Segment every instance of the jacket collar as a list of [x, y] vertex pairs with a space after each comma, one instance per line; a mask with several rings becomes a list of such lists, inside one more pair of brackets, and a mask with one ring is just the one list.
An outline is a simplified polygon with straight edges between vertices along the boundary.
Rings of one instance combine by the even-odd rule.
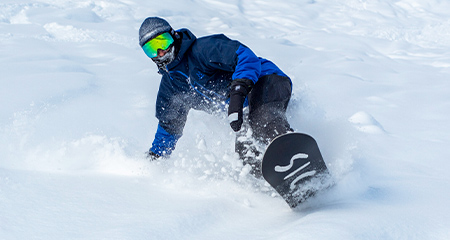
[[196, 40], [197, 39], [195, 35], [189, 30], [184, 28], [176, 31], [180, 36], [181, 38], [178, 52], [175, 58], [171, 63], [167, 65], [167, 69], [171, 69], [177, 66], [181, 61], [186, 53], [191, 47]]

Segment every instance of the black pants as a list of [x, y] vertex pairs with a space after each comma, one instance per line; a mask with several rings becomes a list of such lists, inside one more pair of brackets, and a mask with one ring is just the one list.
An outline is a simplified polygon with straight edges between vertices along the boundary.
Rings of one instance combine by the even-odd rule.
[[[252, 137], [256, 140], [265, 144], [267, 144], [274, 138], [289, 131], [292, 131], [286, 117], [286, 111], [291, 95], [292, 89], [290, 80], [286, 77], [274, 74], [261, 77], [250, 92], [248, 96], [249, 105], [248, 120], [248, 125], [252, 130]], [[242, 136], [246, 134], [247, 129], [245, 127], [237, 134], [236, 143], [236, 151], [243, 160], [245, 155], [246, 156], [249, 149], [248, 140]], [[259, 155], [259, 153], [254, 154]]]
[[253, 131], [253, 136], [258, 140], [267, 143], [277, 136], [285, 133], [291, 129], [286, 117], [286, 111], [291, 95], [291, 83], [289, 78], [273, 74], [261, 77], [248, 95], [249, 105], [249, 124]]

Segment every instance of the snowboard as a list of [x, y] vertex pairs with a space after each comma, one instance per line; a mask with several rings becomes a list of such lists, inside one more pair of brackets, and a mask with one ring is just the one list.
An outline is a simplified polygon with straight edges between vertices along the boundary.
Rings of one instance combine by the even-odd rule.
[[314, 138], [308, 135], [300, 133], [288, 133], [275, 137], [267, 147], [262, 159], [262, 173], [263, 177], [281, 196], [288, 204], [293, 209], [310, 197], [315, 195], [317, 192], [330, 186], [331, 178], [326, 165], [323, 159], [317, 143]]

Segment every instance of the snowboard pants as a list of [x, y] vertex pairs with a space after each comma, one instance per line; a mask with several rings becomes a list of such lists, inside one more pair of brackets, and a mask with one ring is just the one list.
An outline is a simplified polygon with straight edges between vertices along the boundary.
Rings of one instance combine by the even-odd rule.
[[[268, 144], [273, 139], [277, 136], [293, 130], [291, 129], [286, 117], [286, 110], [291, 96], [292, 88], [290, 80], [288, 77], [273, 74], [260, 77], [248, 95], [249, 108], [248, 113], [248, 123], [244, 123], [252, 129], [252, 137], [256, 140], [264, 144]], [[247, 133], [248, 127], [244, 127], [237, 135], [236, 139], [235, 150], [243, 160], [249, 149], [248, 140], [242, 137]], [[256, 153], [258, 156], [260, 153]]]

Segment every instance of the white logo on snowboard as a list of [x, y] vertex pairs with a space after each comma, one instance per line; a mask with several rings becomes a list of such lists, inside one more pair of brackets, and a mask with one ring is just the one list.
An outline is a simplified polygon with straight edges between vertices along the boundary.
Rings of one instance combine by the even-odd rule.
[[[274, 170], [280, 173], [289, 171], [293, 167], [294, 163], [295, 160], [302, 159], [306, 159], [308, 158], [308, 154], [302, 153], [298, 153], [291, 158], [290, 161], [289, 165], [285, 166], [281, 166], [279, 165], [275, 166]], [[294, 179], [290, 185], [290, 188], [293, 190], [297, 182], [306, 177], [307, 177], [315, 175], [316, 171], [312, 170], [301, 174]], [[292, 177], [297, 173], [304, 169], [312, 163], [308, 162], [298, 168], [283, 178], [285, 180]]]

